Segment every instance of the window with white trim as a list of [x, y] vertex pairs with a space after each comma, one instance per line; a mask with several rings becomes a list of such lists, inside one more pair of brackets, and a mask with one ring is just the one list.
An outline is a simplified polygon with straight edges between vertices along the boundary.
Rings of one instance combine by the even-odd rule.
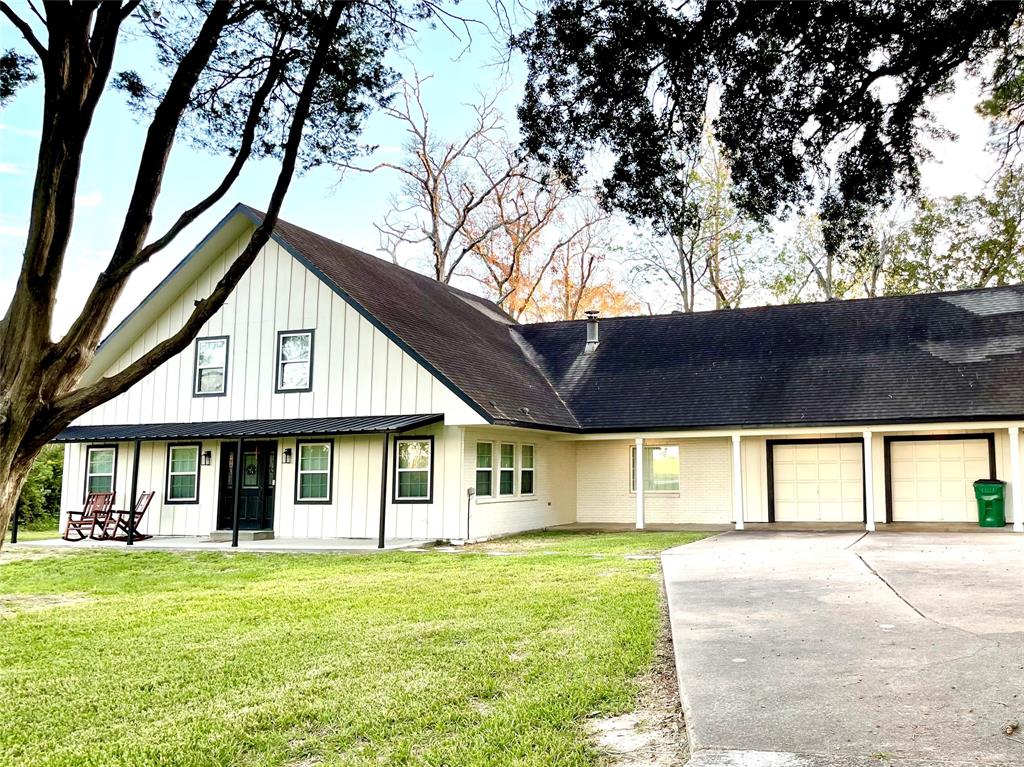
[[332, 443], [328, 441], [322, 442], [299, 442], [297, 450], [298, 456], [297, 465], [296, 502], [330, 502], [331, 479]]
[[[678, 492], [680, 467], [679, 450], [679, 445], [644, 446], [643, 464], [644, 486], [644, 492]], [[630, 492], [636, 492], [636, 446], [630, 446]]]
[[197, 396], [220, 395], [226, 393], [228, 337], [197, 338], [196, 347], [194, 389], [193, 394]]
[[394, 488], [396, 501], [414, 501], [431, 502], [432, 494], [432, 452], [433, 442], [431, 438], [397, 438], [395, 442], [395, 471]]
[[510, 443], [500, 443], [499, 462], [498, 495], [503, 496], [514, 495], [515, 491], [515, 473], [516, 467], [515, 452], [515, 445]]
[[313, 353], [313, 338], [314, 334], [312, 330], [302, 330], [300, 331], [283, 331], [278, 334], [276, 388], [277, 392], [300, 391], [310, 391]]
[[198, 501], [199, 457], [200, 445], [196, 444], [189, 445], [171, 445], [168, 449], [168, 474], [166, 498], [168, 502], [186, 503]]
[[114, 491], [114, 480], [116, 468], [116, 447], [112, 446], [87, 447], [86, 486], [86, 493], [105, 493]]
[[532, 495], [535, 491], [535, 447], [531, 444], [522, 444], [520, 448], [521, 453], [520, 468], [520, 477], [519, 490], [521, 495]]
[[476, 442], [476, 467], [475, 482], [476, 496], [481, 497], [489, 497], [493, 495], [493, 442]]

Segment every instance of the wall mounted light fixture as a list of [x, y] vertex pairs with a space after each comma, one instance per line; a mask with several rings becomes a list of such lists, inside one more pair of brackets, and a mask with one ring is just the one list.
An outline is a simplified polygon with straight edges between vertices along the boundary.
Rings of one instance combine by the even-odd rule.
[[291, 464], [292, 460], [292, 448], [284, 448], [282, 455], [282, 459], [284, 464]]
[[210, 466], [212, 461], [212, 452], [208, 450], [202, 453], [202, 466]]

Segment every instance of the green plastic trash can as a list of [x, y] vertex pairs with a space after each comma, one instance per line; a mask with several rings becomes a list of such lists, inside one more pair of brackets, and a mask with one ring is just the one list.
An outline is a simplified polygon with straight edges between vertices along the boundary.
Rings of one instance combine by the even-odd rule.
[[1005, 527], [1005, 482], [997, 479], [981, 479], [973, 483], [976, 498], [978, 506], [979, 526], [984, 527]]

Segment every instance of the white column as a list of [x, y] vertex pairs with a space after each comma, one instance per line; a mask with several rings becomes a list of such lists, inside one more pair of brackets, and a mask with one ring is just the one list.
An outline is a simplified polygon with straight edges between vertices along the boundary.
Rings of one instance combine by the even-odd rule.
[[741, 462], [741, 439], [739, 434], [732, 434], [732, 495], [735, 530], [744, 530], [743, 488]]
[[873, 482], [873, 455], [872, 432], [865, 430], [863, 434], [863, 460], [864, 484], [863, 488], [866, 518], [866, 531], [875, 532], [875, 510]]
[[1010, 487], [1012, 507], [1013, 528], [1014, 532], [1024, 532], [1024, 471], [1022, 467], [1020, 444], [1020, 426], [1009, 426], [1008, 431], [1010, 446]]
[[643, 530], [645, 526], [644, 457], [644, 438], [636, 438], [635, 443], [635, 466], [634, 473], [636, 504], [636, 530]]

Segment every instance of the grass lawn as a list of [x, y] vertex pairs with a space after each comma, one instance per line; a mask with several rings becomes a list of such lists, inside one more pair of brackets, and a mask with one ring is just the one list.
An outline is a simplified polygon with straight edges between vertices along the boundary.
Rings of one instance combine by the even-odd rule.
[[153, 552], [85, 551], [12, 561], [0, 566], [0, 765], [291, 765], [588, 765], [596, 762], [580, 724], [589, 714], [629, 711], [636, 692], [635, 677], [649, 667], [659, 628], [659, 561], [636, 557], [703, 537], [684, 533], [537, 534], [486, 544], [461, 553], [388, 553], [379, 555], [181, 554]]
[[[18, 541], [31, 541], [58, 538], [60, 534], [57, 526], [51, 529], [35, 530], [30, 530], [23, 527], [18, 530]], [[9, 526], [5, 539], [5, 545], [10, 542], [11, 536], [11, 531]]]

